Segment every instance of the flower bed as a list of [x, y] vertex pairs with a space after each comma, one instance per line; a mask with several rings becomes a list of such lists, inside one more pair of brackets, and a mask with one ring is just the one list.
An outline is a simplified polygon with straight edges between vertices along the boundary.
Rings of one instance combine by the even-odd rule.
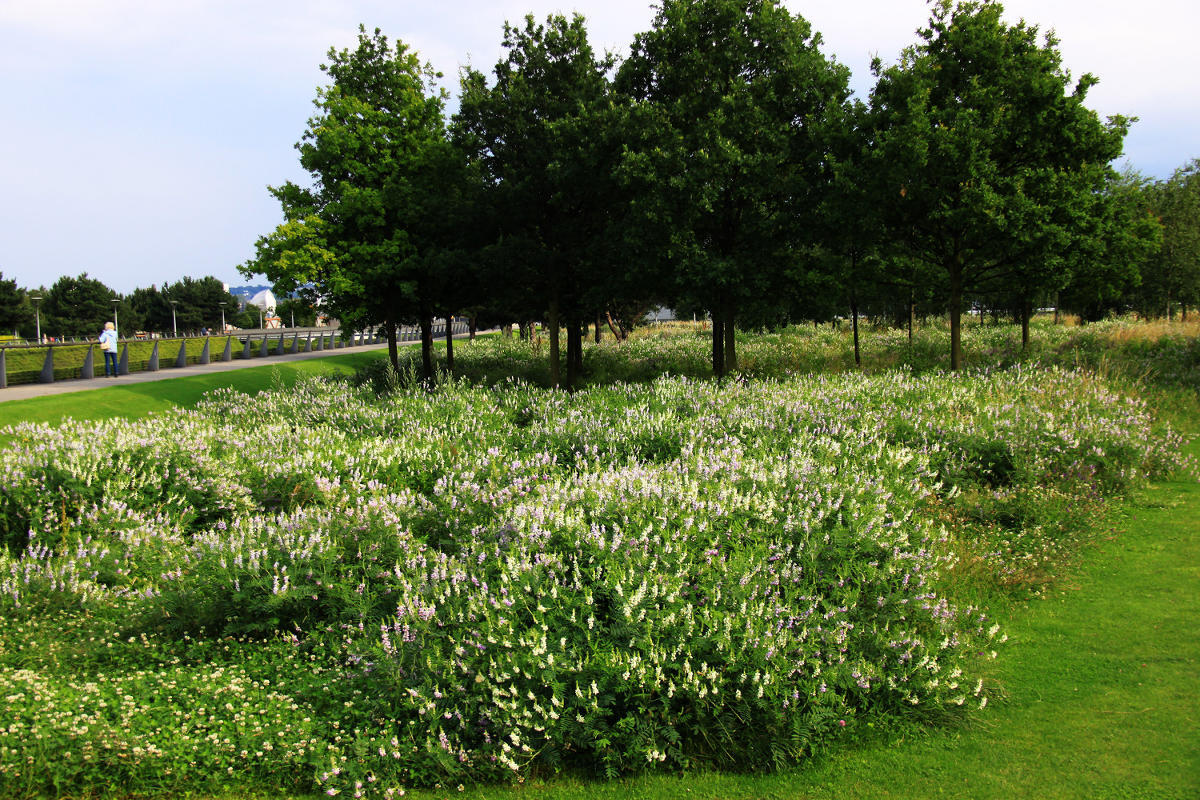
[[[1155, 426], [1145, 406], [1078, 372], [1026, 369], [975, 375], [852, 374], [710, 383], [680, 377], [559, 394], [511, 382], [403, 390], [380, 397], [342, 382], [312, 381], [254, 398], [218, 391], [196, 411], [130, 423], [8, 429], [16, 444], [0, 458], [0, 597], [6, 622], [0, 638], [0, 786], [6, 791], [87, 791], [114, 784], [151, 792], [248, 780], [301, 789], [388, 796], [404, 785], [506, 779], [545, 769], [582, 769], [612, 775], [661, 766], [768, 767], [791, 763], [865, 718], [895, 714], [936, 720], [987, 704], [984, 664], [1003, 636], [995, 622], [954, 590], [965, 557], [997, 582], [1054, 571], [1065, 531], [1042, 506], [1112, 494], [1180, 466], [1177, 435]], [[499, 360], [507, 344], [478, 345], [480, 358]]]

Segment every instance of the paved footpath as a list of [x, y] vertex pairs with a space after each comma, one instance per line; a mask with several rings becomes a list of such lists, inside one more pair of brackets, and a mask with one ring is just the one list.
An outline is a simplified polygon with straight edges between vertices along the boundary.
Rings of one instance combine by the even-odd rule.
[[[69, 379], [47, 383], [21, 384], [0, 389], [0, 402], [33, 398], [131, 384], [142, 383], [256, 367], [268, 366], [286, 361], [337, 356], [387, 348], [387, 342], [370, 345], [359, 345], [341, 350], [327, 350], [245, 359], [235, 359], [228, 362], [218, 361], [205, 365], [191, 365], [182, 368], [168, 367], [155, 372], [147, 371], [136, 372], [114, 378], [100, 377], [89, 379]], [[400, 346], [408, 346], [414, 343], [404, 342]]]

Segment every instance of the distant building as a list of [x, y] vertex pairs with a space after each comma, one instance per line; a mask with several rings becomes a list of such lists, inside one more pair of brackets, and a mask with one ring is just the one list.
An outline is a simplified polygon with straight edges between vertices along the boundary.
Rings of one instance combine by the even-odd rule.
[[266, 317], [274, 317], [277, 306], [277, 301], [273, 292], [269, 289], [262, 289], [251, 297], [247, 302], [248, 307], [250, 305], [256, 306], [261, 309]]

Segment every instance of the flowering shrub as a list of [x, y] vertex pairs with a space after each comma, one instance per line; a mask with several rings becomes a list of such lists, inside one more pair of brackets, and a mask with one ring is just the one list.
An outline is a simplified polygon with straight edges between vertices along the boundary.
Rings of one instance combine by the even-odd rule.
[[[612, 775], [659, 766], [769, 767], [793, 762], [867, 714], [942, 716], [985, 705], [989, 693], [980, 666], [1003, 635], [984, 611], [954, 598], [953, 572], [968, 554], [1000, 581], [1027, 570], [1031, 552], [1044, 572], [1059, 532], [1041, 508], [1060, 499], [1109, 494], [1180, 466], [1177, 435], [1155, 426], [1145, 406], [1080, 373], [1028, 369], [971, 375], [851, 374], [710, 383], [679, 376], [560, 394], [505, 380], [490, 386], [447, 383], [433, 391], [391, 380], [379, 396], [370, 387], [316, 380], [254, 398], [218, 391], [194, 411], [132, 423], [9, 428], [14, 444], [0, 459], [0, 600], [5, 620], [0, 659], [0, 785], [6, 793], [89, 791], [113, 781], [154, 792], [250, 779], [355, 796], [395, 796], [403, 785], [503, 779], [542, 769], [587, 769]], [[463, 349], [460, 360], [499, 365], [515, 347], [503, 342]], [[635, 339], [630, 358], [680, 362]]]

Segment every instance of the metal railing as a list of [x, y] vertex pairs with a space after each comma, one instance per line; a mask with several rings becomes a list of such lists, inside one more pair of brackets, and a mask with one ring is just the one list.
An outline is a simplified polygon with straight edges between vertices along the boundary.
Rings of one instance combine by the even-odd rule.
[[[386, 335], [378, 329], [343, 336], [341, 330], [328, 328], [242, 330], [214, 336], [119, 340], [118, 375], [222, 362], [350, 348], [386, 342]], [[96, 342], [80, 343], [63, 342], [59, 343], [22, 345], [0, 345], [0, 389], [13, 385], [95, 378], [98, 369], [103, 374], [103, 355], [96, 356], [99, 346]], [[25, 363], [41, 361], [41, 365], [11, 370], [8, 353], [30, 353], [43, 350], [45, 355], [22, 359]], [[420, 341], [420, 328], [412, 326], [401, 326], [396, 334], [399, 342]], [[446, 322], [434, 324], [434, 337], [445, 336]], [[456, 334], [467, 332], [467, 322], [454, 322], [452, 330]]]

